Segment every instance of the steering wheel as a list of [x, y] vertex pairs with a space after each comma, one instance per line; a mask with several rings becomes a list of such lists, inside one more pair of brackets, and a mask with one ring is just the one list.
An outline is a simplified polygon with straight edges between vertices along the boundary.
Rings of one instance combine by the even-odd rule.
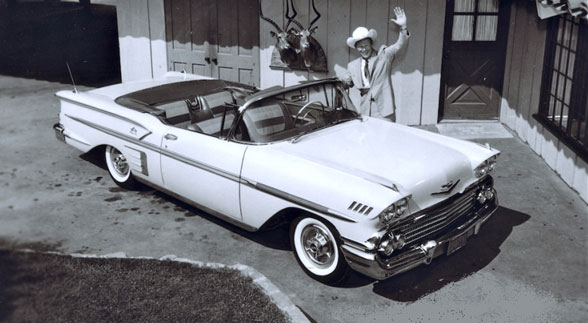
[[325, 107], [323, 103], [317, 100], [315, 101], [313, 101], [309, 102], [302, 107], [298, 112], [294, 118], [294, 123], [295, 125], [299, 117], [303, 111], [304, 110], [311, 105], [314, 104], [318, 103], [322, 107], [322, 111], [324, 114], [325, 108]]

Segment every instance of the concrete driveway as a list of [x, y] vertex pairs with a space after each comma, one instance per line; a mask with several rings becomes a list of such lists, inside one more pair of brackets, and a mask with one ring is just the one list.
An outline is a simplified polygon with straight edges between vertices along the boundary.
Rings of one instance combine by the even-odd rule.
[[70, 89], [71, 85], [0, 76], [0, 239], [12, 243], [49, 245], [60, 251], [104, 254], [122, 251], [131, 256], [159, 257], [170, 254], [197, 260], [231, 264], [241, 263], [255, 268], [275, 284], [314, 321], [323, 322], [582, 322], [588, 321], [587, 205], [523, 143], [515, 138], [479, 140], [502, 150], [495, 176], [501, 208], [468, 245], [450, 257], [439, 258], [431, 264], [381, 282], [375, 281], [354, 273], [342, 287], [328, 287], [308, 278], [298, 266], [290, 250], [287, 231], [280, 229], [268, 232], [248, 233], [161, 193], [149, 190], [136, 192], [122, 190], [112, 182], [99, 156], [84, 154], [54, 139], [52, 125], [57, 121], [58, 101], [53, 95], [57, 90]]

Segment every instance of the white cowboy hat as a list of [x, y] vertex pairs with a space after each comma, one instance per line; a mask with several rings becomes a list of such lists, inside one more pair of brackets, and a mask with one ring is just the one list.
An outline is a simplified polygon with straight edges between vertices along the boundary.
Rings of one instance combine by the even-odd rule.
[[355, 48], [355, 43], [363, 39], [370, 38], [374, 43], [374, 41], [377, 37], [377, 33], [375, 29], [371, 29], [369, 30], [365, 27], [358, 27], [353, 31], [352, 36], [347, 39], [347, 45], [352, 48]]

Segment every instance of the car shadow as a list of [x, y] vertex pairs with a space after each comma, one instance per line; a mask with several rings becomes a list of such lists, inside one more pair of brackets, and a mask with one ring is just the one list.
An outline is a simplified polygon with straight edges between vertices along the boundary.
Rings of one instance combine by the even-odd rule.
[[208, 213], [190, 204], [184, 202], [163, 192], [150, 189], [152, 190], [146, 192], [146, 194], [151, 194], [175, 205], [177, 211], [181, 209], [185, 210], [184, 216], [189, 217], [198, 216], [225, 229], [266, 247], [281, 250], [291, 250], [289, 239], [289, 229], [287, 225], [281, 225], [274, 228], [257, 231], [254, 232], [248, 231], [222, 219]]
[[[514, 227], [519, 225], [530, 219], [529, 215], [503, 207], [499, 207], [495, 214], [483, 225], [478, 235], [471, 237], [466, 245], [449, 257], [443, 256], [434, 259], [430, 265], [422, 265], [407, 272], [382, 281], [378, 281], [354, 271], [350, 271], [345, 280], [338, 285], [339, 288], [354, 288], [373, 284], [374, 293], [398, 302], [413, 302], [424, 296], [434, 292], [451, 283], [459, 281], [487, 266], [500, 252], [500, 247], [512, 232]], [[183, 211], [185, 217], [198, 216], [252, 241], [269, 248], [281, 250], [291, 250], [289, 239], [289, 229], [286, 224], [262, 231], [251, 232], [223, 220], [165, 193], [150, 188], [146, 188], [138, 193], [144, 196], [156, 198], [174, 205], [176, 210]], [[102, 154], [92, 151], [80, 156], [84, 160], [88, 161], [99, 167], [106, 169]]]
[[514, 227], [520, 225], [530, 219], [529, 215], [503, 207], [499, 207], [495, 214], [483, 225], [478, 235], [471, 237], [465, 246], [450, 256], [442, 256], [437, 258], [429, 265], [423, 265], [407, 272], [383, 281], [378, 281], [373, 284], [374, 293], [398, 302], [413, 302], [442, 288], [447, 285], [461, 280], [466, 277], [475, 273], [489, 265], [500, 253], [500, 247], [512, 232]]
[[[174, 210], [183, 212], [184, 216], [188, 218], [198, 216], [209, 221], [245, 238], [269, 248], [281, 250], [291, 250], [289, 239], [289, 228], [286, 224], [271, 228], [265, 228], [255, 232], [248, 231], [215, 216], [205, 211], [172, 196], [148, 186], [142, 185], [137, 191], [138, 194], [148, 198], [150, 197], [160, 200], [160, 203], [167, 202], [174, 205]], [[103, 169], [108, 172], [104, 157], [104, 151], [101, 149], [95, 149], [78, 156], [83, 160], [91, 163], [98, 167]], [[112, 191], [126, 190], [118, 187], [110, 190]]]

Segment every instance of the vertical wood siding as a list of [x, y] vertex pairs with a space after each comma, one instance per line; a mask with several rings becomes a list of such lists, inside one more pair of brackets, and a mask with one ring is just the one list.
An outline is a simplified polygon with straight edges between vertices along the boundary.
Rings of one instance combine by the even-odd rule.
[[543, 65], [547, 26], [547, 21], [543, 21], [538, 18], [534, 2], [519, 0], [512, 3], [511, 16], [504, 84], [500, 121], [515, 131], [522, 140], [529, 144], [531, 148], [545, 160], [548, 165], [558, 173], [567, 184], [576, 190], [584, 201], [588, 202], [588, 165], [570, 149], [534, 119], [532, 115], [538, 112]]
[[[346, 45], [346, 40], [357, 26], [363, 26], [376, 29], [378, 33], [376, 48], [383, 44], [393, 44], [398, 38], [398, 31], [395, 24], [387, 22], [395, 17], [393, 9], [398, 6], [404, 8], [408, 19], [408, 25], [411, 36], [407, 50], [397, 55], [392, 77], [398, 114], [397, 119], [399, 123], [414, 125], [425, 124], [436, 124], [438, 115], [441, 62], [445, 8], [445, 2], [436, 0], [315, 0], [315, 4], [322, 17], [317, 22], [318, 29], [314, 35], [325, 51], [329, 72], [323, 73], [273, 70], [269, 68], [272, 53], [276, 40], [269, 35], [273, 27], [265, 21], [260, 20], [260, 71], [262, 88], [277, 85], [292, 85], [304, 80], [342, 75], [349, 61], [358, 57], [357, 53]], [[274, 20], [283, 26], [287, 0], [261, 0], [264, 15]], [[297, 19], [305, 26], [315, 17], [310, 0], [294, 0], [294, 5], [298, 13]]]

